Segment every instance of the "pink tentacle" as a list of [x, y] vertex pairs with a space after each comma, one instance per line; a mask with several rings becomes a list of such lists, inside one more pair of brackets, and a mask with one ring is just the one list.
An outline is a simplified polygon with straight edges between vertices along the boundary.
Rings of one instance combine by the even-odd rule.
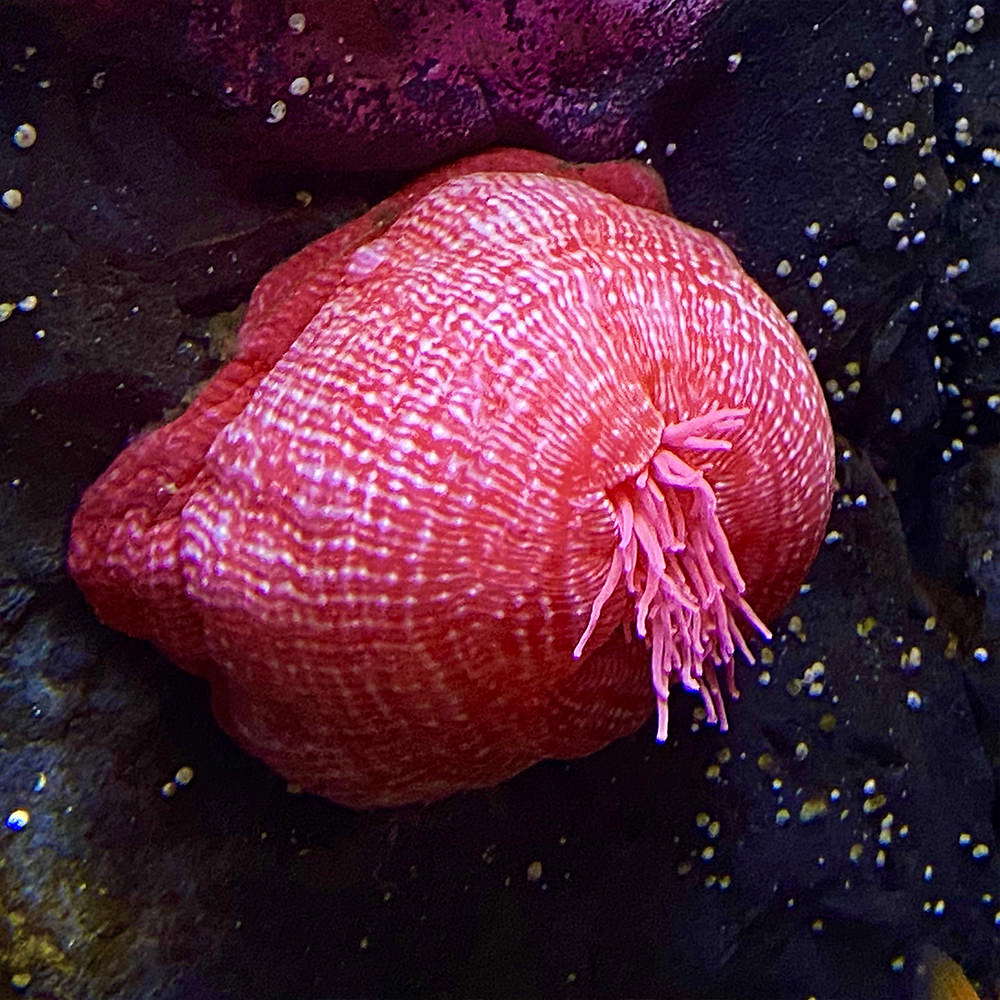
[[770, 639], [770, 633], [743, 596], [746, 586], [718, 516], [716, 495], [702, 468], [678, 454], [679, 450], [701, 454], [729, 451], [734, 443], [726, 436], [740, 429], [749, 410], [732, 408], [717, 410], [668, 425], [661, 434], [661, 445], [637, 475], [608, 491], [619, 539], [601, 589], [594, 599], [589, 621], [573, 655], [581, 656], [600, 619], [602, 609], [622, 581], [632, 600], [632, 630], [647, 643], [658, 716], [657, 740], [666, 740], [668, 728], [668, 694], [672, 682], [701, 694], [708, 721], [727, 729], [724, 699], [716, 667], [723, 667], [730, 696], [737, 698], [734, 663], [737, 650], [752, 664], [753, 658], [738, 621]]

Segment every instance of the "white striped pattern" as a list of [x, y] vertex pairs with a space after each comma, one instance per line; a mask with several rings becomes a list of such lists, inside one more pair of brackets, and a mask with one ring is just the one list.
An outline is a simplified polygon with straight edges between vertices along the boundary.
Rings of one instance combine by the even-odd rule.
[[[211, 674], [223, 722], [235, 736], [291, 779], [339, 800], [360, 804], [428, 798], [501, 779], [543, 756], [574, 756], [636, 727], [658, 698], [663, 708], [671, 679], [703, 691], [710, 715], [723, 714], [714, 667], [731, 672], [734, 649], [742, 644], [733, 615], [750, 615], [740, 590], [766, 618], [790, 595], [811, 560], [825, 524], [832, 476], [832, 439], [822, 394], [795, 333], [719, 241], [659, 213], [630, 206], [581, 182], [539, 174], [493, 172], [464, 175], [439, 185], [353, 256], [325, 302], [234, 413], [221, 416], [203, 467], [185, 491], [175, 549], [152, 544], [147, 514], [125, 512], [107, 552], [107, 564], [183, 572], [183, 615], [201, 624], [192, 668]], [[640, 643], [623, 646], [618, 626], [627, 613], [653, 647], [653, 687]], [[266, 355], [266, 311], [259, 308], [240, 342]], [[586, 632], [586, 654], [572, 654]]]

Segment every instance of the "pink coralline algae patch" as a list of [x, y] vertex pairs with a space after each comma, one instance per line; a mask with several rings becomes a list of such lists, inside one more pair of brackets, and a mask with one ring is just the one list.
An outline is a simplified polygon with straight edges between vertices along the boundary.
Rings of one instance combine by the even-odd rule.
[[313, 243], [264, 278], [253, 295], [235, 353], [181, 417], [133, 442], [84, 496], [72, 528], [69, 569], [103, 622], [152, 641], [179, 665], [210, 680], [215, 713], [235, 740], [302, 787], [357, 808], [425, 800], [499, 782], [542, 758], [582, 756], [637, 728], [658, 708], [664, 738], [668, 690], [677, 683], [701, 695], [709, 718], [726, 725], [719, 672], [733, 685], [734, 657], [794, 593], [815, 554], [826, 523], [832, 484], [832, 433], [821, 390], [794, 330], [719, 240], [673, 219], [658, 177], [639, 164], [621, 162], [572, 167], [541, 154], [499, 149], [427, 175], [352, 223]]
[[724, 0], [439, 0], [376, 2], [369, 0], [298, 0], [294, 3], [248, 0], [235, 4], [218, 0], [57, 0], [75, 17], [97, 22], [97, 44], [114, 43], [183, 76], [206, 99], [230, 112], [213, 119], [206, 151], [224, 157], [230, 152], [245, 171], [247, 163], [284, 163], [323, 169], [416, 168], [495, 143], [525, 144], [577, 160], [627, 154], [650, 125], [653, 101], [707, 34]]

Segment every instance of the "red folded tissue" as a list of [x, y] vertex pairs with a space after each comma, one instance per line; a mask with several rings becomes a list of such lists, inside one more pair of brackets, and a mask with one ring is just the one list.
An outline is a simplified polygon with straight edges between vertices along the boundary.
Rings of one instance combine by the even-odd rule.
[[426, 801], [502, 781], [541, 759], [583, 756], [636, 729], [655, 711], [665, 740], [669, 689], [675, 684], [700, 694], [708, 720], [726, 725], [723, 687], [735, 696], [734, 661], [798, 589], [826, 529], [833, 479], [833, 437], [821, 388], [795, 331], [721, 241], [674, 218], [658, 175], [635, 161], [572, 166], [536, 152], [501, 148], [429, 173], [353, 222], [311, 244], [263, 278], [251, 299], [235, 353], [179, 418], [134, 440], [84, 495], [71, 530], [69, 570], [101, 620], [152, 642], [180, 666], [209, 680], [216, 717], [234, 740], [301, 787], [356, 808]]

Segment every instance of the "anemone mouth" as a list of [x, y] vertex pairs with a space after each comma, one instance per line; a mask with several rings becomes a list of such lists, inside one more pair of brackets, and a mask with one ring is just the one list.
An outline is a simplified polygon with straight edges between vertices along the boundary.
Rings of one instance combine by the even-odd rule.
[[599, 620], [603, 607], [622, 581], [632, 600], [627, 623], [650, 650], [652, 682], [657, 701], [657, 741], [665, 741], [668, 734], [668, 698], [670, 685], [677, 682], [701, 695], [709, 722], [728, 728], [718, 668], [723, 668], [730, 697], [738, 698], [734, 664], [737, 649], [753, 665], [754, 659], [740, 628], [739, 618], [768, 640], [771, 634], [743, 596], [746, 588], [717, 512], [717, 497], [701, 469], [683, 457], [732, 450], [731, 435], [742, 426], [749, 409], [719, 409], [665, 426], [658, 448], [643, 470], [607, 491], [619, 539], [604, 582], [592, 604], [589, 622], [572, 655], [579, 659]]

